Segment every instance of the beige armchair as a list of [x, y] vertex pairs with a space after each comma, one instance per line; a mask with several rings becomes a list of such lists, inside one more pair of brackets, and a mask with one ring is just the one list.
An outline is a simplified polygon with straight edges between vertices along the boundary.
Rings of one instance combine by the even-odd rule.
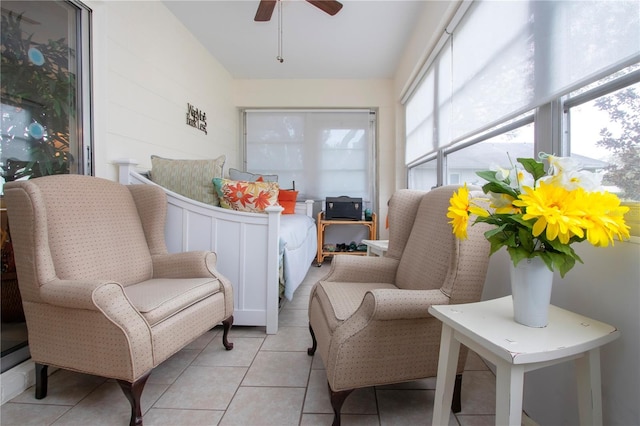
[[132, 407], [131, 425], [142, 424], [140, 397], [151, 370], [219, 322], [224, 323], [223, 343], [228, 351], [234, 346], [228, 341], [228, 333], [233, 321], [233, 297], [231, 284], [215, 270], [216, 254], [209, 252], [168, 253], [165, 245], [164, 232], [167, 205], [165, 194], [159, 187], [143, 185], [126, 186], [100, 178], [77, 175], [58, 175], [5, 184], [4, 189], [14, 247], [18, 278], [26, 319], [31, 356], [36, 365], [36, 399], [45, 398], [47, 391], [47, 367], [51, 366], [116, 379]]
[[[467, 240], [459, 241], [454, 236], [446, 215], [451, 195], [458, 187], [446, 186], [428, 192], [400, 190], [391, 198], [389, 206], [389, 249], [384, 257], [334, 256], [329, 273], [312, 288], [309, 304], [309, 325], [314, 345], [307, 351], [312, 356], [317, 350], [325, 366], [334, 414], [334, 425], [340, 425], [340, 410], [346, 398], [354, 389], [358, 388], [402, 382], [436, 376], [442, 323], [427, 312], [430, 305], [465, 303], [479, 301], [482, 292], [489, 260], [489, 244], [482, 234], [486, 227], [478, 225], [470, 227]], [[456, 412], [460, 411], [461, 374], [466, 360], [467, 351], [463, 350], [460, 355], [452, 409]]]

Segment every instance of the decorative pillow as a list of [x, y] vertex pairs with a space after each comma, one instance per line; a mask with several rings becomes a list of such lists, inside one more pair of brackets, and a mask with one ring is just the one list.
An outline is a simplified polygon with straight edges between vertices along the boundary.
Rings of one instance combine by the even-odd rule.
[[211, 182], [212, 178], [221, 178], [223, 175], [223, 167], [227, 156], [222, 155], [216, 159], [196, 160], [182, 160], [168, 159], [152, 155], [151, 158], [152, 165], [151, 178], [157, 184], [181, 195], [198, 201], [216, 206], [220, 205], [218, 196]]
[[241, 181], [219, 178], [213, 178], [213, 184], [220, 200], [220, 206], [224, 208], [247, 212], [264, 212], [265, 208], [271, 206], [278, 204], [278, 199], [279, 187], [277, 182], [255, 182]]
[[258, 181], [259, 178], [262, 178], [263, 181], [270, 182], [278, 182], [278, 175], [274, 174], [268, 175], [257, 174], [246, 172], [233, 168], [229, 168], [229, 178], [232, 180], [253, 182]]
[[285, 190], [279, 189], [278, 202], [285, 210], [281, 214], [295, 214], [295, 208], [298, 192], [294, 190]]

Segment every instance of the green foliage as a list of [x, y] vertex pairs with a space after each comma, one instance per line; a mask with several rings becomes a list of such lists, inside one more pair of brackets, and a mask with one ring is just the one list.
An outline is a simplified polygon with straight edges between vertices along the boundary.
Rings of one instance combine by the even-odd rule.
[[543, 164], [531, 158], [518, 158], [517, 161], [523, 165], [524, 169], [532, 175], [536, 181], [542, 177], [546, 175]]
[[[546, 237], [544, 232], [536, 237], [533, 236], [534, 219], [524, 220], [523, 216], [526, 212], [525, 207], [522, 212], [509, 214], [492, 213], [485, 217], [480, 216], [476, 217], [475, 222], [481, 222], [496, 226], [483, 234], [490, 243], [490, 253], [492, 254], [505, 247], [515, 267], [522, 260], [539, 256], [550, 270], [557, 270], [563, 277], [577, 262], [583, 262], [570, 246], [571, 243], [582, 241], [584, 237], [580, 238], [573, 236], [568, 244], [562, 244], [557, 240], [549, 241]], [[517, 199], [521, 194], [520, 189], [510, 186], [510, 178], [499, 180], [495, 171], [480, 171], [475, 174], [488, 182], [482, 187], [484, 194], [505, 194]], [[538, 180], [547, 175], [543, 163], [530, 158], [518, 158], [517, 160], [527, 172], [531, 174], [537, 184]]]
[[[46, 175], [68, 173], [74, 159], [70, 151], [70, 119], [75, 117], [75, 95], [76, 76], [69, 71], [69, 61], [73, 54], [64, 38], [57, 40], [50, 40], [46, 43], [35, 43], [32, 35], [25, 36], [21, 27], [22, 17], [10, 12], [6, 15], [2, 14], [1, 42], [1, 62], [2, 78], [0, 91], [2, 104], [24, 109], [30, 112], [32, 122], [37, 123], [44, 128], [44, 137], [37, 139], [29, 135], [30, 149], [28, 153], [29, 160], [6, 159], [2, 167], [3, 176], [7, 182], [24, 177], [36, 177]], [[29, 49], [42, 55], [42, 64], [35, 63], [29, 56]]]

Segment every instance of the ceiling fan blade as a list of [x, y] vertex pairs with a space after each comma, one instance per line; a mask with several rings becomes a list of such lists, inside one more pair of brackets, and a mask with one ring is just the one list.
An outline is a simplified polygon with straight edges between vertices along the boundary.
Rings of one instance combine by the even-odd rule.
[[254, 20], [260, 22], [268, 21], [270, 20], [276, 5], [277, 0], [260, 0], [260, 1]]
[[307, 1], [323, 11], [327, 13], [332, 16], [336, 14], [342, 9], [343, 5], [339, 1], [333, 0], [307, 0]]

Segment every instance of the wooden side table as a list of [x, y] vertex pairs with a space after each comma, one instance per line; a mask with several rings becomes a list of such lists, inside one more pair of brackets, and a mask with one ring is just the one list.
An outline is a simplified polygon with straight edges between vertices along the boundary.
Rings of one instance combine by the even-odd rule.
[[514, 322], [511, 296], [497, 299], [468, 304], [431, 306], [428, 311], [443, 322], [433, 418], [433, 425], [447, 425], [451, 403], [460, 344], [464, 345], [496, 365], [496, 425], [521, 425], [524, 373], [537, 369], [575, 359], [577, 377], [580, 424], [602, 425], [602, 412], [600, 366], [600, 346], [619, 338], [619, 332], [615, 327], [554, 306], [550, 306], [548, 327], [534, 329]]
[[321, 266], [325, 258], [326, 257], [334, 255], [367, 255], [367, 252], [361, 252], [357, 251], [349, 252], [333, 252], [324, 250], [324, 237], [327, 226], [338, 225], [357, 225], [366, 226], [369, 231], [369, 238], [372, 240], [376, 238], [376, 214], [372, 212], [372, 218], [370, 221], [342, 220], [328, 220], [324, 219], [324, 212], [319, 212], [317, 219], [317, 266]]

